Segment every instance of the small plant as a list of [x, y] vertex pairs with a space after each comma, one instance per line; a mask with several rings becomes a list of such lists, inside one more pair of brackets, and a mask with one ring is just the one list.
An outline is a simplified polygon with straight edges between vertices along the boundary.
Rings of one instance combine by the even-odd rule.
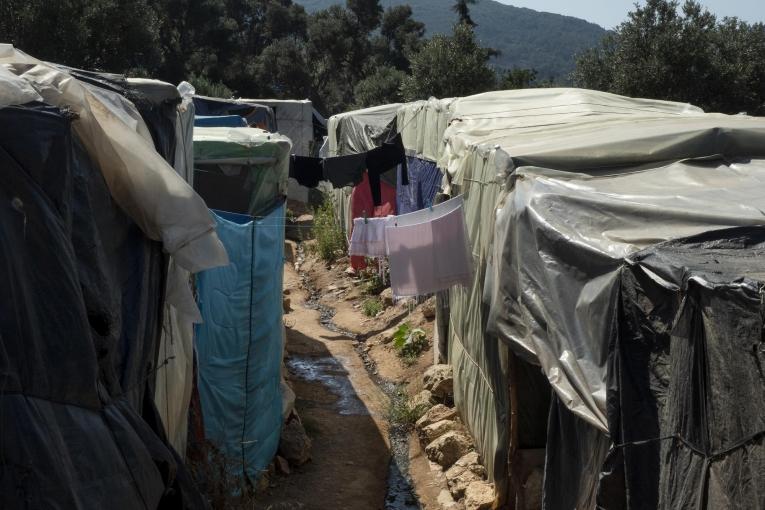
[[393, 335], [393, 344], [397, 351], [399, 356], [404, 359], [407, 363], [411, 364], [415, 362], [420, 353], [425, 350], [428, 346], [427, 336], [423, 330], [419, 328], [412, 328], [409, 323], [403, 323]]
[[362, 306], [362, 310], [365, 315], [369, 317], [374, 317], [383, 310], [384, 307], [382, 301], [378, 298], [368, 298], [363, 302]]
[[397, 426], [401, 426], [409, 430], [428, 409], [427, 405], [423, 404], [411, 406], [404, 392], [400, 392], [392, 399], [389, 411], [389, 420], [392, 425]]
[[318, 254], [322, 260], [328, 263], [332, 263], [344, 254], [346, 249], [346, 238], [342, 228], [335, 216], [331, 196], [325, 193], [323, 203], [315, 209], [313, 230], [316, 238], [316, 246]]

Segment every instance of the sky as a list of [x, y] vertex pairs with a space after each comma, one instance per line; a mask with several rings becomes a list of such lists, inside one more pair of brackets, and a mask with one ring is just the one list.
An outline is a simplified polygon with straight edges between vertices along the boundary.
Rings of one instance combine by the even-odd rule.
[[[636, 0], [498, 0], [499, 2], [520, 7], [526, 7], [536, 10], [562, 14], [581, 18], [598, 24], [608, 29], [613, 28], [625, 19], [629, 11], [631, 11]], [[699, 2], [718, 17], [735, 16], [745, 21], [752, 22], [765, 22], [765, 0], [699, 0]]]

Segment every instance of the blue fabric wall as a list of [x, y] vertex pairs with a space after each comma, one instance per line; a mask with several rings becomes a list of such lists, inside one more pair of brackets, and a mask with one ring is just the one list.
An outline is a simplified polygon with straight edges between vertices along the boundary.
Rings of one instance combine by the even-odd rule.
[[230, 262], [228, 266], [202, 272], [197, 278], [199, 302], [204, 322], [196, 328], [196, 344], [199, 361], [199, 388], [206, 438], [222, 449], [235, 472], [254, 478], [270, 463], [278, 448], [281, 426], [282, 397], [280, 389], [280, 375], [282, 352], [282, 292], [285, 207], [283, 203], [263, 218], [255, 220], [248, 216], [214, 211], [219, 236], [228, 251]]
[[398, 169], [397, 202], [397, 214], [404, 214], [416, 211], [430, 206], [437, 192], [440, 188], [443, 175], [434, 162], [412, 157], [407, 157], [407, 161], [409, 176], [409, 185], [401, 185], [401, 168]]

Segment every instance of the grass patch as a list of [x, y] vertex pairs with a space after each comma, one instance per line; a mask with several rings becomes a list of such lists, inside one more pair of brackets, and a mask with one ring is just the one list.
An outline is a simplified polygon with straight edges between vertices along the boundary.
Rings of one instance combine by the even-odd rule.
[[424, 414], [428, 410], [429, 406], [422, 404], [411, 407], [405, 394], [400, 393], [392, 399], [389, 411], [389, 422], [395, 426], [402, 426], [410, 429]]
[[367, 259], [368, 267], [362, 271], [360, 275], [362, 282], [362, 293], [369, 296], [375, 296], [380, 294], [386, 287], [381, 276], [374, 267], [375, 261], [371, 259]]
[[323, 203], [317, 207], [314, 212], [314, 223], [313, 228], [316, 240], [316, 247], [319, 257], [327, 263], [332, 263], [344, 255], [347, 248], [345, 233], [335, 215], [331, 196], [325, 193]]
[[407, 364], [411, 364], [415, 363], [418, 357], [428, 346], [428, 342], [426, 334], [421, 328], [412, 328], [408, 322], [401, 324], [393, 336], [393, 344], [398, 354]]
[[362, 304], [362, 310], [364, 314], [368, 317], [374, 317], [383, 310], [384, 307], [382, 301], [378, 298], [367, 298]]

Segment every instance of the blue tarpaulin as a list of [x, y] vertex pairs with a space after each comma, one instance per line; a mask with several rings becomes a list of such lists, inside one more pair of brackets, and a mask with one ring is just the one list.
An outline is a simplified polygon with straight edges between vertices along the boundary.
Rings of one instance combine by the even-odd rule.
[[272, 460], [277, 450], [282, 422], [282, 398], [280, 388], [280, 373], [282, 353], [282, 285], [285, 207], [283, 202], [263, 218], [257, 219], [243, 215], [214, 211], [217, 224], [217, 232], [229, 255], [230, 265], [200, 273], [197, 278], [199, 302], [204, 322], [196, 328], [196, 342], [199, 364], [199, 389], [206, 438], [222, 450], [233, 470], [255, 479]]
[[248, 125], [245, 119], [238, 115], [210, 116], [198, 116], [200, 115], [194, 117], [194, 127], [247, 127]]
[[404, 214], [416, 211], [431, 206], [434, 198], [440, 187], [443, 175], [434, 162], [414, 157], [407, 157], [409, 185], [402, 185], [401, 167], [398, 168], [397, 203], [397, 214]]

